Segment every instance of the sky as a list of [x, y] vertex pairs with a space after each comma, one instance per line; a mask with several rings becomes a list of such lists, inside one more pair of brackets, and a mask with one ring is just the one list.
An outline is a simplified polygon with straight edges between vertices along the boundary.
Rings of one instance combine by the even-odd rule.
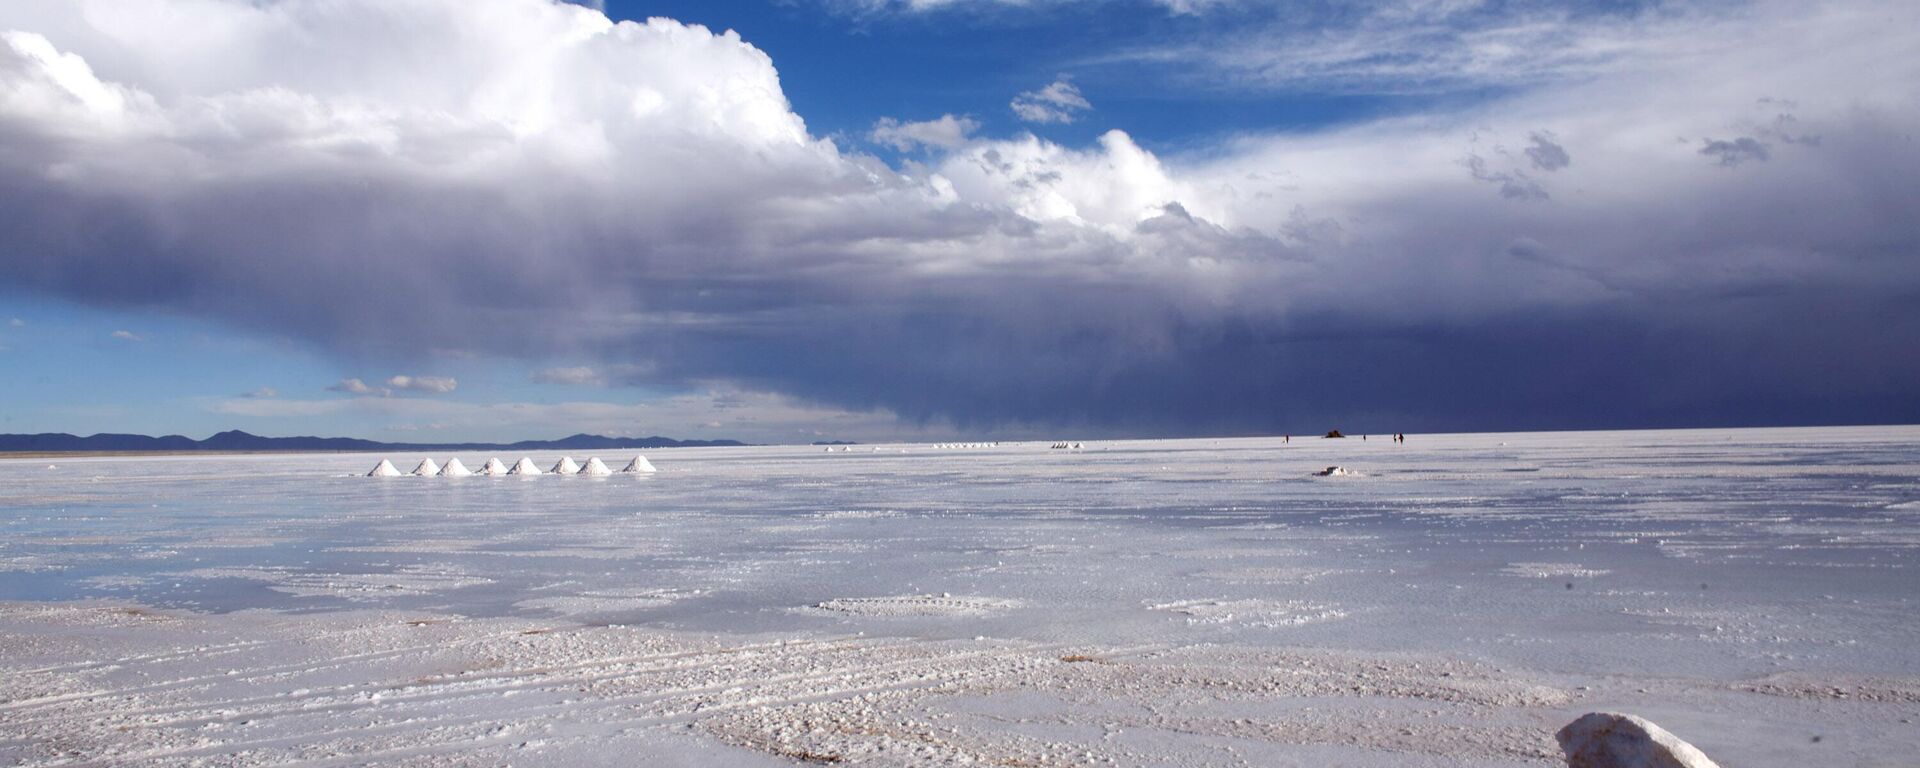
[[549, 438], [579, 432], [776, 442], [1468, 431], [1920, 422], [1920, 6], [1906, 0], [1631, 2], [1096, 0], [12, 0], [0, 5], [0, 432], [325, 434], [420, 442]]

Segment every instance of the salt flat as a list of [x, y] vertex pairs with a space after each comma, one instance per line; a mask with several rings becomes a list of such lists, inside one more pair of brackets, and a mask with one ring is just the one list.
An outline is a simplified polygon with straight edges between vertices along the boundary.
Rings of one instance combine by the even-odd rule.
[[[1050, 450], [1051, 441], [979, 447], [909, 445], [650, 450], [657, 474], [607, 477], [363, 478], [380, 458], [410, 468], [426, 455], [229, 456], [0, 461], [0, 760], [10, 764], [790, 764], [794, 761], [1006, 765], [1557, 765], [1552, 730], [1588, 710], [1617, 709], [1649, 716], [1727, 765], [1911, 765], [1920, 743], [1920, 427], [1412, 436], [1407, 444], [1346, 438], [1086, 442], [1084, 450]], [[1357, 474], [1314, 477], [1331, 464]]]

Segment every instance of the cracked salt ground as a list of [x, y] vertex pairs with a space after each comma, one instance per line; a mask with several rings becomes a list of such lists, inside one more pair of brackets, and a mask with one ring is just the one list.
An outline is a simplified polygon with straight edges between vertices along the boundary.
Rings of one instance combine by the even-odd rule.
[[[1081, 454], [1016, 443], [963, 451], [823, 453], [804, 448], [677, 449], [654, 457], [673, 469], [637, 483], [367, 481], [363, 455], [68, 459], [61, 474], [0, 462], [0, 764], [510, 764], [782, 765], [818, 759], [874, 764], [1193, 765], [1554, 765], [1553, 731], [1587, 710], [1631, 710], [1679, 732], [1724, 765], [1859, 765], [1920, 749], [1920, 666], [1914, 568], [1920, 555], [1920, 429], [1873, 429], [1427, 436], [1405, 446], [1240, 440], [1114, 442]], [[1332, 464], [1362, 470], [1336, 483], [1306, 473]]]

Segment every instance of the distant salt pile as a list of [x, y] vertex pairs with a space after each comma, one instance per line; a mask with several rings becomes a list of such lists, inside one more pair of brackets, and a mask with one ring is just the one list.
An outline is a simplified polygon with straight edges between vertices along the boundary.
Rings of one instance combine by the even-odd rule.
[[410, 473], [412, 476], [423, 477], [435, 476], [441, 472], [441, 469], [432, 458], [426, 458], [419, 463], [414, 470]]
[[643, 456], [637, 456], [620, 472], [627, 473], [651, 473], [656, 471], [655, 467]]
[[477, 474], [485, 476], [505, 476], [508, 472], [507, 467], [496, 458], [489, 458], [483, 467]]
[[574, 462], [571, 457], [563, 457], [549, 470], [551, 474], [562, 475], [571, 475], [581, 472], [580, 466]]
[[585, 476], [602, 477], [611, 475], [612, 471], [596, 457], [591, 457], [585, 465], [579, 470], [579, 474]]
[[369, 477], [399, 477], [403, 475], [389, 460], [382, 459], [376, 467], [366, 474]]
[[450, 459], [439, 472], [439, 476], [446, 477], [466, 477], [474, 474], [471, 470], [467, 469], [461, 461], [456, 457]]
[[1317, 476], [1329, 477], [1330, 476], [1350, 476], [1352, 472], [1340, 466], [1329, 466], [1324, 470], [1313, 473]]
[[522, 457], [507, 473], [508, 475], [523, 476], [530, 476], [542, 474], [541, 470], [528, 458]]

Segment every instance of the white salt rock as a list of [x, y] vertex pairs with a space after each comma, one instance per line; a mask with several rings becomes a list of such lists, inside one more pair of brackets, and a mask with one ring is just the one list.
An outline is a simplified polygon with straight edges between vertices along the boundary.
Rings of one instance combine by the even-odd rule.
[[410, 474], [414, 476], [424, 477], [433, 476], [439, 474], [441, 469], [432, 458], [425, 458]]
[[474, 473], [465, 467], [463, 463], [456, 457], [450, 459], [440, 470], [439, 476], [446, 477], [467, 477]]
[[573, 461], [570, 457], [563, 456], [549, 471], [554, 474], [563, 475], [570, 475], [578, 473], [581, 467]]
[[1570, 768], [1719, 768], [1716, 764], [1696, 748], [1648, 720], [1629, 714], [1601, 712], [1585, 714], [1561, 729], [1556, 735]]
[[621, 470], [624, 473], [650, 473], [656, 471], [655, 467], [643, 456], [636, 456], [626, 467]]
[[534, 463], [529, 458], [523, 457], [506, 473], [510, 475], [538, 475], [542, 473]]
[[389, 460], [382, 459], [377, 466], [366, 475], [369, 477], [398, 477], [403, 475]]
[[1316, 476], [1347, 476], [1351, 474], [1349, 470], [1339, 466], [1329, 466], [1324, 470], [1314, 473]]
[[596, 457], [592, 457], [587, 462], [579, 471], [579, 474], [585, 476], [607, 476], [612, 474], [612, 471]]
[[489, 458], [478, 474], [488, 476], [503, 476], [507, 474], [507, 467], [496, 458]]

